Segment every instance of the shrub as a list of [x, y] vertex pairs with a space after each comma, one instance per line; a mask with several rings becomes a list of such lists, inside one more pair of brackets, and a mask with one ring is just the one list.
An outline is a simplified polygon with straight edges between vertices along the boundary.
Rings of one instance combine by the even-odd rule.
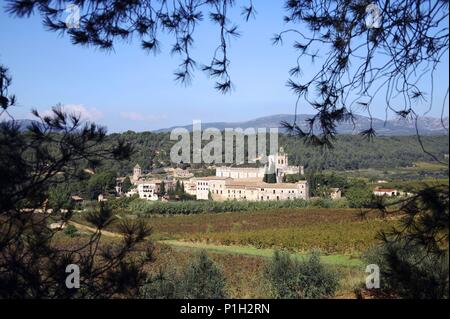
[[65, 228], [64, 230], [64, 234], [70, 236], [70, 237], [74, 237], [78, 235], [78, 231], [77, 229], [74, 225], [70, 224], [68, 224]]
[[212, 260], [210, 260], [205, 252], [201, 252], [186, 268], [177, 274], [175, 267], [171, 270], [167, 271], [160, 270], [158, 274], [149, 277], [144, 285], [140, 289], [139, 294], [141, 298], [150, 299], [221, 299], [225, 297], [225, 279], [221, 270], [215, 264]]
[[265, 277], [272, 287], [274, 297], [284, 299], [311, 299], [328, 298], [333, 297], [338, 287], [338, 279], [336, 274], [325, 267], [320, 260], [320, 256], [316, 253], [311, 254], [306, 260], [299, 261], [291, 258], [289, 254], [276, 251], [272, 260], [268, 265], [265, 271]]
[[363, 208], [368, 207], [372, 203], [373, 195], [372, 190], [366, 186], [360, 185], [356, 186], [354, 186], [347, 190], [345, 195], [348, 202], [350, 208]]
[[139, 292], [140, 298], [147, 299], [174, 299], [183, 298], [182, 293], [180, 289], [180, 283], [179, 279], [174, 271], [165, 272], [161, 269], [158, 275], [150, 276], [147, 280], [145, 284], [141, 287]]
[[130, 197], [126, 197], [112, 198], [108, 200], [108, 204], [111, 209], [116, 210], [124, 210], [128, 208], [133, 201], [138, 200], [139, 196], [137, 194]]
[[207, 254], [203, 250], [197, 257], [187, 268], [184, 272], [180, 280], [183, 291], [183, 298], [194, 299], [221, 299], [225, 297], [225, 280], [222, 271], [215, 265], [213, 261], [208, 258]]
[[441, 255], [428, 252], [423, 248], [413, 245], [406, 244], [402, 242], [396, 242], [373, 247], [365, 253], [364, 258], [369, 264], [377, 264], [380, 268], [380, 288], [384, 291], [389, 292], [393, 292], [400, 297], [404, 298], [421, 299], [440, 299], [449, 297], [449, 258], [448, 251]]

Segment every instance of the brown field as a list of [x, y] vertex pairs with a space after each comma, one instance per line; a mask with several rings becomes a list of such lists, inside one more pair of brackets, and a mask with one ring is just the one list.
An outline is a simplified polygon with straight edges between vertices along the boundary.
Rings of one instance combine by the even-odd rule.
[[[397, 223], [395, 219], [380, 219], [378, 215], [371, 213], [364, 220], [358, 215], [359, 211], [350, 209], [330, 209], [308, 208], [306, 209], [289, 209], [240, 213], [200, 214], [192, 215], [158, 216], [141, 219], [153, 228], [153, 236], [149, 239], [156, 243], [156, 260], [146, 269], [151, 273], [156, 273], [161, 269], [172, 271], [180, 271], [200, 249], [207, 249], [209, 255], [222, 269], [227, 280], [227, 290], [229, 298], [266, 298], [270, 296], [270, 290], [263, 278], [263, 270], [271, 255], [271, 249], [283, 249], [294, 253], [298, 256], [317, 249], [327, 256], [329, 265], [339, 273], [341, 285], [336, 298], [355, 298], [354, 290], [362, 285], [365, 277], [364, 268], [359, 258], [366, 249], [377, 242], [376, 235], [381, 230], [390, 228]], [[88, 229], [80, 229], [82, 234], [74, 239], [61, 234], [54, 240], [61, 245], [73, 245], [89, 235]], [[137, 219], [132, 215], [121, 215], [107, 230], [111, 232], [116, 231], [118, 223], [130, 219]], [[112, 233], [106, 233], [102, 242], [107, 244], [121, 239]], [[165, 240], [194, 243], [190, 246], [176, 245], [166, 245]], [[221, 250], [211, 248], [214, 244], [229, 248]], [[76, 220], [81, 221], [79, 215]], [[151, 243], [147, 241], [144, 246]]]
[[283, 210], [241, 213], [206, 214], [185, 216], [155, 217], [146, 219], [147, 223], [154, 229], [154, 240], [170, 239], [211, 244], [249, 246], [260, 248], [286, 249], [297, 252], [309, 252], [313, 250], [319, 250], [326, 254], [336, 254], [359, 255], [370, 246], [376, 242], [376, 237], [379, 231], [391, 228], [395, 224], [390, 220], [378, 219], [376, 214], [372, 213], [365, 219], [361, 219], [358, 215], [359, 210], [345, 209], [320, 209], [287, 209]]
[[[253, 256], [238, 254], [229, 254], [210, 252], [207, 254], [222, 270], [226, 279], [227, 298], [262, 299], [270, 297], [270, 289], [263, 277], [263, 271], [269, 259], [264, 257]], [[173, 247], [163, 244], [156, 243], [155, 248], [155, 260], [147, 266], [146, 270], [151, 274], [157, 274], [161, 270], [179, 272], [189, 263], [199, 250], [193, 250]], [[354, 289], [361, 286], [365, 277], [363, 269], [353, 267], [335, 266], [334, 269], [339, 273], [340, 279], [340, 287], [335, 298], [355, 298]], [[71, 238], [61, 233], [54, 237], [54, 244], [62, 248], [73, 248], [78, 247], [84, 242], [88, 240], [89, 233], [85, 232], [81, 232], [77, 237]], [[114, 243], [121, 239], [114, 237], [103, 236], [101, 240], [101, 246]], [[145, 246], [151, 243], [148, 241], [139, 247], [138, 252], [145, 249]]]
[[[241, 231], [260, 230], [271, 228], [300, 227], [317, 224], [332, 223], [340, 223], [361, 220], [357, 215], [359, 211], [354, 209], [333, 209], [311, 208], [303, 209], [286, 209], [251, 212], [228, 213], [214, 214], [205, 214], [170, 216], [155, 216], [146, 219], [158, 234], [169, 236], [180, 234], [207, 232]], [[374, 217], [373, 213], [370, 218]]]

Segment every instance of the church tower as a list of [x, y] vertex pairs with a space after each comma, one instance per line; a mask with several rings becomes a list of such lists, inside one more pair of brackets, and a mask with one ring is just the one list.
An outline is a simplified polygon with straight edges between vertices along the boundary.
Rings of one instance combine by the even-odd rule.
[[277, 168], [284, 168], [289, 166], [288, 161], [288, 156], [284, 151], [283, 147], [280, 147], [279, 153], [278, 153], [276, 157], [277, 163]]
[[134, 181], [138, 181], [142, 173], [142, 172], [141, 168], [139, 164], [136, 164], [136, 165], [133, 170], [133, 179]]

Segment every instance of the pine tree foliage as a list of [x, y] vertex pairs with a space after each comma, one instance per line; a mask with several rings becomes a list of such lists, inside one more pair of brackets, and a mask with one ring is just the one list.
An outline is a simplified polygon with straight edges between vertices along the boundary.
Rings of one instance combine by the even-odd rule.
[[[43, 23], [48, 30], [64, 34], [68, 34], [74, 44], [78, 45], [95, 47], [104, 50], [112, 50], [116, 41], [137, 38], [141, 44], [141, 48], [149, 53], [156, 54], [160, 52], [162, 44], [160, 39], [168, 36], [172, 40], [170, 54], [180, 56], [180, 61], [178, 67], [174, 72], [174, 79], [186, 85], [191, 82], [194, 71], [199, 68], [216, 81], [215, 88], [222, 93], [228, 93], [232, 88], [231, 77], [229, 73], [229, 53], [230, 39], [240, 37], [238, 26], [229, 19], [230, 12], [235, 5], [235, 0], [183, 0], [179, 1], [157, 0], [100, 0], [53, 0], [49, 1], [31, 0], [9, 0], [7, 6], [7, 11], [14, 16], [23, 17], [29, 16], [34, 12], [39, 12], [43, 17]], [[217, 28], [218, 45], [213, 51], [212, 57], [209, 62], [200, 66], [190, 53], [194, 43], [195, 32], [201, 22], [208, 18]], [[78, 27], [73, 27], [65, 21], [67, 9], [75, 5], [80, 11], [80, 18]], [[246, 21], [255, 16], [256, 11], [251, 0], [247, 0], [242, 7], [242, 16]]]
[[[103, 204], [87, 216], [88, 221], [95, 226], [96, 230], [88, 239], [73, 247], [62, 249], [53, 244], [53, 238], [60, 229], [51, 229], [48, 224], [56, 218], [61, 226], [69, 225], [73, 210], [68, 193], [59, 186], [79, 179], [83, 170], [93, 164], [98, 166], [102, 159], [120, 159], [127, 158], [132, 150], [127, 143], [103, 144], [107, 130], [92, 123], [83, 123], [77, 115], [64, 113], [60, 108], [54, 107], [51, 115], [40, 115], [37, 111], [33, 112], [37, 120], [24, 133], [19, 129], [19, 125], [14, 121], [4, 121], [0, 123], [0, 213], [0, 298], [104, 298], [133, 296], [145, 278], [142, 265], [152, 260], [152, 246], [141, 256], [132, 255], [134, 249], [150, 234], [150, 230], [142, 223], [123, 224], [121, 229], [122, 239], [117, 245], [107, 246], [100, 245], [101, 231], [113, 218], [112, 211]], [[7, 69], [1, 65], [0, 74], [2, 113], [8, 113], [10, 107], [14, 105], [14, 98], [8, 94], [8, 88], [11, 82]], [[80, 267], [80, 289], [74, 289], [66, 286], [66, 267], [73, 264]], [[45, 213], [49, 205], [55, 210], [52, 215]], [[50, 193], [49, 204], [45, 196]], [[44, 213], [37, 213], [40, 209]]]
[[[405, 0], [388, 1], [356, 0], [285, 0], [287, 29], [275, 35], [273, 39], [274, 44], [281, 44], [288, 39], [293, 39], [293, 47], [298, 53], [297, 61], [291, 71], [291, 78], [287, 84], [297, 97], [296, 112], [305, 103], [317, 111], [309, 120], [309, 128], [305, 132], [295, 123], [283, 123], [295, 135], [306, 138], [307, 142], [316, 145], [331, 146], [336, 133], [336, 125], [341, 122], [351, 122], [357, 112], [365, 112], [372, 119], [372, 109], [377, 106], [375, 102], [376, 96], [384, 96], [383, 107], [401, 117], [410, 119], [417, 124], [418, 112], [417, 105], [421, 103], [433, 107], [434, 88], [433, 83], [435, 71], [448, 53], [449, 37], [447, 21], [449, 13], [448, 8], [448, 1], [427, 1]], [[309, 76], [303, 76], [302, 65], [311, 61], [317, 64], [318, 71]], [[372, 125], [360, 133], [370, 140], [377, 134]], [[448, 92], [438, 92], [445, 96], [442, 108], [446, 107], [445, 101], [448, 96]], [[428, 78], [426, 84], [422, 78]], [[443, 121], [442, 126], [448, 130]]]

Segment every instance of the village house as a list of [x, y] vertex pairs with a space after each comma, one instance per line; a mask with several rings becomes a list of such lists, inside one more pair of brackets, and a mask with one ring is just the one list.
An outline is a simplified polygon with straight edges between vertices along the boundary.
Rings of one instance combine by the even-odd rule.
[[185, 190], [186, 193], [192, 196], [196, 196], [197, 192], [197, 178], [190, 178], [190, 179], [184, 182], [184, 186]]
[[264, 201], [303, 199], [308, 199], [309, 195], [308, 183], [304, 180], [297, 183], [265, 183], [257, 179], [237, 180], [227, 177], [222, 177], [212, 176], [197, 179], [197, 200], [206, 200], [210, 199], [218, 201], [235, 200]]
[[116, 185], [115, 189], [117, 194], [122, 195], [123, 193], [123, 184], [126, 178], [127, 177], [120, 177], [116, 178]]
[[186, 169], [176, 168], [173, 173], [174, 178], [192, 178], [194, 176], [190, 171]]
[[139, 198], [151, 201], [156, 201], [158, 200], [158, 196], [160, 189], [161, 181], [157, 180], [153, 181], [141, 181], [137, 183], [136, 192], [139, 196]]
[[342, 193], [340, 189], [338, 188], [331, 188], [330, 191], [330, 198], [334, 200], [341, 199], [342, 195]]
[[376, 188], [373, 192], [374, 195], [377, 196], [385, 196], [389, 197], [400, 196], [400, 192], [399, 191], [395, 189], [385, 188]]
[[232, 180], [231, 178], [227, 177], [209, 176], [211, 177], [204, 177], [196, 179], [196, 198], [199, 200], [208, 200], [210, 192], [215, 195], [222, 195], [224, 194], [225, 186], [225, 180]]

